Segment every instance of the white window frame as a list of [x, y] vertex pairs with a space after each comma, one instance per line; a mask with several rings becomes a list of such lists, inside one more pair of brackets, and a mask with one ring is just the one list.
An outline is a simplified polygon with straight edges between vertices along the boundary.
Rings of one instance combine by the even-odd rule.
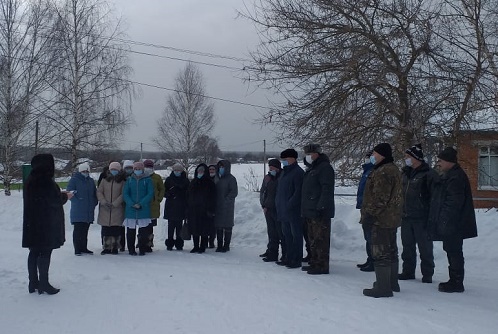
[[[487, 185], [481, 185], [481, 158], [483, 157], [487, 157], [489, 161], [488, 164], [489, 168], [491, 167], [491, 163], [490, 161], [492, 157], [494, 157], [498, 159], [498, 153], [493, 154], [491, 154], [491, 148], [493, 147], [498, 152], [498, 143], [497, 143], [493, 145], [492, 144], [488, 145], [480, 145], [478, 148], [478, 167], [477, 186], [478, 190], [483, 190], [498, 191], [498, 184], [497, 186]], [[491, 178], [491, 172], [489, 169], [486, 173], [488, 178]], [[487, 154], [483, 154], [482, 151], [485, 147], [487, 150]], [[492, 183], [488, 179], [488, 183]]]

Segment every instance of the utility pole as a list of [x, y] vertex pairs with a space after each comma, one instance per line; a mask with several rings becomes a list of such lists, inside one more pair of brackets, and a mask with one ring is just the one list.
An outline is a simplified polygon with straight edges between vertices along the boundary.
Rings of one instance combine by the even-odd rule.
[[144, 160], [143, 159], [143, 143], [140, 143], [140, 161]]
[[36, 155], [38, 150], [38, 144], [39, 128], [39, 121], [37, 120], [35, 124], [35, 140], [34, 155]]
[[267, 162], [266, 159], [267, 161], [266, 154], [266, 140], [263, 140], [263, 147], [264, 145], [263, 149], [264, 153], [263, 151], [264, 156], [263, 154], [264, 172], [264, 176], [266, 176], [266, 166]]

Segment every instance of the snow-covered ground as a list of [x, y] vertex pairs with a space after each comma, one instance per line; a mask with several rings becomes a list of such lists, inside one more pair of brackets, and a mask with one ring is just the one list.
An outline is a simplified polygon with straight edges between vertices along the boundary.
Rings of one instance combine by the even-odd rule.
[[[291, 333], [441, 333], [496, 333], [498, 329], [498, 215], [496, 210], [477, 210], [479, 237], [463, 242], [466, 265], [465, 293], [459, 294], [445, 294], [437, 291], [437, 283], [447, 280], [447, 260], [440, 243], [435, 243], [436, 266], [433, 284], [421, 284], [419, 271], [416, 281], [400, 282], [401, 291], [392, 298], [373, 299], [362, 296], [362, 289], [371, 286], [375, 274], [359, 272], [355, 264], [366, 260], [358, 210], [354, 209], [354, 197], [336, 197], [336, 217], [333, 221], [330, 275], [311, 276], [297, 269], [288, 269], [262, 261], [258, 256], [266, 247], [265, 222], [259, 206], [258, 193], [247, 191], [245, 177], [252, 166], [260, 180], [263, 166], [233, 165], [233, 172], [239, 182], [239, 195], [236, 201], [236, 218], [231, 252], [217, 254], [211, 248], [205, 254], [190, 254], [191, 242], [186, 242], [185, 251], [166, 251], [164, 245], [166, 221], [161, 218], [155, 231], [156, 241], [154, 252], [143, 257], [133, 257], [126, 254], [100, 256], [100, 227], [95, 224], [90, 227], [89, 248], [96, 252], [93, 256], [74, 257], [71, 239], [72, 227], [66, 223], [66, 245], [53, 252], [50, 281], [62, 291], [55, 296], [28, 294], [26, 261], [28, 250], [21, 248], [22, 222], [22, 193], [15, 191], [11, 197], [0, 196], [0, 332], [5, 334], [52, 333], [120, 333]], [[355, 188], [341, 188], [336, 193], [355, 193]], [[64, 207], [68, 216], [70, 203]]]

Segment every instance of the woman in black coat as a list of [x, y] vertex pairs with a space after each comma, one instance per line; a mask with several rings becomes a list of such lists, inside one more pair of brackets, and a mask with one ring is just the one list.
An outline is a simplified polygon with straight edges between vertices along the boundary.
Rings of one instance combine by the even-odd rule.
[[29, 282], [28, 291], [32, 294], [37, 288], [39, 294], [46, 293], [51, 295], [59, 292], [60, 290], [51, 286], [48, 280], [48, 273], [52, 250], [59, 248], [65, 243], [64, 215], [63, 204], [72, 197], [72, 193], [62, 192], [54, 180], [54, 157], [50, 154], [40, 154], [33, 157], [31, 163], [32, 169], [24, 186], [23, 197], [23, 230], [22, 247], [29, 248], [28, 263]]
[[193, 241], [194, 247], [191, 251], [191, 253], [203, 253], [207, 247], [208, 243], [208, 237], [214, 225], [213, 219], [216, 208], [216, 187], [214, 183], [211, 179], [208, 172], [208, 168], [206, 164], [201, 164], [196, 167], [194, 178], [190, 183], [188, 191], [188, 224], [190, 232], [193, 236]]

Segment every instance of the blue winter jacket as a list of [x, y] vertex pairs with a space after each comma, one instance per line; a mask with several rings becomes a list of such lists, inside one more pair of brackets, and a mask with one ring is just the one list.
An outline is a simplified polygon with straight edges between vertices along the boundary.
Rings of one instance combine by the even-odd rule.
[[372, 171], [374, 166], [372, 163], [362, 164], [363, 172], [363, 173], [360, 180], [357, 192], [357, 200], [356, 209], [361, 209], [362, 204], [363, 200], [363, 195], [366, 183], [368, 177]]
[[[151, 177], [143, 174], [139, 176], [133, 174], [129, 177], [128, 177], [123, 190], [123, 199], [125, 203], [125, 218], [134, 219], [144, 219], [151, 218], [151, 203], [154, 196], [154, 187]], [[133, 208], [133, 204], [140, 204], [141, 208], [137, 209]]]
[[294, 221], [301, 218], [301, 198], [304, 173], [303, 169], [296, 163], [284, 167], [278, 180], [277, 191], [275, 201], [277, 212], [278, 221], [287, 222]]
[[81, 172], [76, 172], [71, 178], [66, 188], [69, 191], [75, 191], [74, 195], [71, 199], [70, 220], [72, 224], [77, 223], [93, 223], [95, 208], [98, 203], [96, 192], [96, 187], [94, 179], [90, 177], [85, 177]]

